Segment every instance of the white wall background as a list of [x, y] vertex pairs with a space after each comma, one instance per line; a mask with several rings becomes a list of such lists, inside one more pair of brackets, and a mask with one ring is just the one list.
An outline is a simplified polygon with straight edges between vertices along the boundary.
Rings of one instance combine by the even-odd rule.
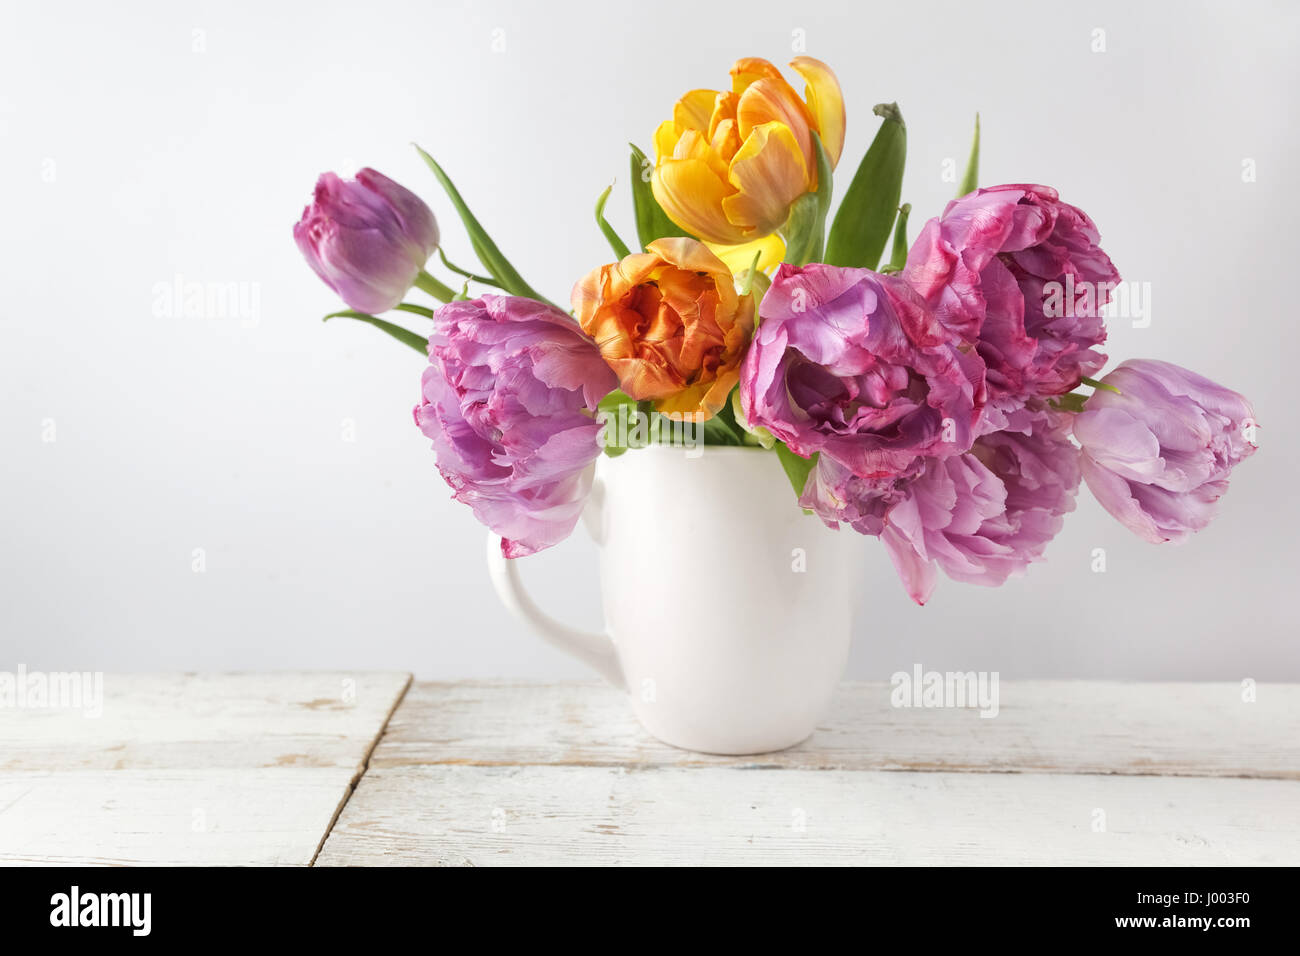
[[[409, 668], [426, 677], [579, 675], [582, 671], [515, 625], [496, 604], [481, 566], [482, 531], [438, 478], [427, 443], [410, 422], [422, 360], [364, 326], [318, 321], [336, 302], [301, 261], [289, 234], [319, 171], [371, 165], [420, 192], [437, 212], [453, 259], [472, 258], [453, 213], [407, 143], [418, 140], [438, 157], [519, 268], [556, 299], [609, 252], [589, 219], [595, 195], [617, 176], [612, 218], [630, 236], [625, 143], [643, 143], [685, 89], [723, 84], [733, 58], [753, 54], [786, 63], [795, 31], [839, 72], [850, 106], [845, 178], [875, 133], [874, 102], [898, 100], [910, 126], [905, 194], [918, 225], [952, 195], [941, 164], [965, 157], [973, 112], [983, 112], [983, 182], [1044, 181], [1093, 214], [1124, 277], [1152, 284], [1151, 327], [1113, 326], [1111, 356], [1169, 358], [1248, 393], [1263, 425], [1260, 453], [1237, 472], [1219, 522], [1183, 549], [1149, 547], [1110, 520], [1086, 494], [1044, 563], [998, 591], [943, 582], [929, 607], [912, 606], [872, 540], [849, 676], [882, 677], [901, 667], [986, 668], [1008, 676], [1297, 680], [1297, 320], [1295, 307], [1300, 9], [1294, 3], [706, 3], [668, 0], [626, 9], [604, 3], [224, 2], [13, 5], [0, 37], [0, 669]], [[528, 562], [525, 575], [549, 605], [588, 627], [598, 624], [594, 550], [582, 535]], [[256, 315], [155, 316], [155, 287], [180, 278], [257, 289]], [[1095, 547], [1107, 549], [1107, 573], [1089, 570]], [[1243, 159], [1255, 160], [1258, 181], [1242, 182]], [[194, 549], [206, 552], [206, 573], [191, 570]], [[1095, 28], [1105, 29], [1106, 52], [1092, 52]], [[344, 419], [355, 422], [356, 441], [342, 441]]]

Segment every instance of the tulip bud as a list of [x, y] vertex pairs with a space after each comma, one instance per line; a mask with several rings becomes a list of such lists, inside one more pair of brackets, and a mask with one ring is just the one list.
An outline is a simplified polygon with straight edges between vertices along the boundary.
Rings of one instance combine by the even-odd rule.
[[310, 266], [351, 308], [371, 315], [389, 310], [400, 303], [439, 244], [439, 230], [431, 210], [417, 195], [372, 169], [361, 169], [355, 180], [344, 180], [333, 173], [325, 173], [318, 178], [313, 201], [294, 228], [294, 239]]

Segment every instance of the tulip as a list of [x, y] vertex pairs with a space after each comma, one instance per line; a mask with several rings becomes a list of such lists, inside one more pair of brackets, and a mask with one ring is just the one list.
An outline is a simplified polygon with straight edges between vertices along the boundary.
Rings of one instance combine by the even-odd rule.
[[1082, 473], [1092, 493], [1111, 515], [1146, 541], [1180, 543], [1209, 524], [1216, 512], [1218, 499], [1227, 491], [1229, 475], [1235, 465], [1255, 452], [1253, 408], [1243, 396], [1174, 364], [1153, 360], [1129, 360], [1102, 379], [1110, 388], [1094, 392], [1074, 421], [1074, 436], [1083, 448]]
[[921, 459], [905, 476], [892, 480], [858, 478], [832, 458], [822, 455], [800, 501], [833, 528], [843, 521], [863, 534], [879, 536], [910, 597], [923, 606], [935, 588], [939, 568], [956, 581], [997, 587], [1043, 557], [1046, 547], [1063, 526], [1065, 514], [1073, 510], [1080, 479], [1079, 452], [1070, 441], [1070, 415], [1040, 403], [1016, 408], [1003, 419], [1008, 428], [978, 437], [970, 451], [953, 457]]
[[977, 355], [959, 352], [916, 294], [902, 279], [865, 270], [813, 263], [803, 268], [781, 265], [760, 306], [761, 321], [741, 370], [740, 395], [747, 424], [765, 428], [798, 456], [831, 458], [861, 478], [895, 478], [905, 473], [920, 457], [956, 455], [969, 449], [984, 401], [983, 368]]
[[652, 401], [658, 412], [697, 422], [709, 420], [726, 403], [739, 378], [739, 368], [754, 327], [755, 310], [753, 294], [739, 295], [731, 271], [702, 243], [682, 236], [652, 241], [644, 253], [630, 255], [618, 262], [595, 269], [575, 285], [572, 297], [573, 310], [583, 330], [595, 340], [605, 360], [618, 376], [621, 389], [632, 399]]
[[980, 189], [948, 204], [942, 216], [926, 223], [909, 251], [903, 276], [921, 295], [940, 321], [955, 337], [975, 346], [986, 364], [989, 397], [1024, 399], [1065, 394], [1102, 368], [1107, 357], [1096, 349], [1107, 337], [1101, 310], [1121, 277], [1100, 245], [1098, 229], [1084, 211], [1061, 201], [1053, 188], [1034, 185], [1003, 185]]
[[373, 169], [361, 169], [355, 180], [347, 181], [330, 172], [321, 175], [317, 182], [313, 201], [294, 228], [294, 237], [309, 265], [351, 308], [371, 315], [389, 310], [401, 302], [438, 246], [439, 230], [432, 212], [418, 196]]
[[809, 57], [798, 57], [789, 64], [807, 82], [804, 98], [800, 97], [772, 63], [760, 58], [742, 58], [733, 66], [731, 91], [693, 90], [676, 103], [672, 118], [661, 124], [655, 134], [656, 165], [651, 179], [654, 196], [670, 218], [681, 228], [707, 242], [730, 246], [745, 243], [773, 234], [785, 224], [793, 201], [818, 188], [817, 161], [813, 133], [818, 134], [833, 168], [843, 148], [845, 128], [844, 104], [836, 76], [825, 63]]
[[477, 300], [453, 301], [437, 310], [429, 343], [429, 364], [422, 376], [422, 401], [414, 410], [415, 423], [433, 443], [439, 470], [459, 501], [470, 505], [478, 519], [502, 537], [502, 553], [511, 558], [527, 555], [559, 543], [572, 531], [582, 511], [592, 483], [591, 464], [600, 452], [600, 426], [594, 416], [601, 398], [613, 389], [616, 381], [593, 343], [581, 333], [571, 318], [554, 307], [529, 298], [486, 295]]

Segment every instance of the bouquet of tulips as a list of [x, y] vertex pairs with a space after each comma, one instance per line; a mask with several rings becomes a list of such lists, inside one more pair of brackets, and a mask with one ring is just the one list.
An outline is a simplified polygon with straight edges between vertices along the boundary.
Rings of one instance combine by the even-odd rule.
[[[827, 523], [881, 538], [911, 598], [924, 604], [940, 570], [960, 581], [996, 586], [1040, 558], [1074, 504], [1081, 478], [1111, 515], [1149, 542], [1180, 542], [1209, 523], [1233, 467], [1256, 449], [1253, 411], [1245, 397], [1166, 361], [1129, 360], [1103, 377], [1104, 310], [1121, 281], [1089, 216], [1040, 184], [978, 187], [979, 127], [957, 199], [907, 241], [909, 205], [900, 205], [907, 132], [896, 104], [876, 106], [880, 127], [832, 215], [832, 180], [844, 145], [846, 113], [839, 83], [826, 63], [800, 56], [789, 65], [805, 84], [802, 96], [776, 66], [758, 57], [736, 62], [728, 90], [690, 90], [653, 134], [653, 161], [633, 146], [630, 161], [637, 248], [633, 250], [603, 215], [609, 189], [597, 201], [595, 221], [617, 256], [576, 281], [568, 311], [536, 292], [500, 251], [434, 158], [420, 152], [463, 222], [480, 264], [475, 272], [452, 264], [441, 251], [435, 216], [414, 193], [368, 168], [350, 182], [325, 173], [293, 234], [308, 263], [350, 308], [332, 315], [367, 322], [428, 356], [414, 422], [433, 443], [439, 469], [457, 499], [500, 536], [506, 557], [529, 555], [567, 537], [585, 505], [594, 459], [670, 435], [768, 449], [790, 477], [798, 504]], [[432, 323], [427, 336], [378, 315], [395, 310]], [[436, 251], [459, 291], [424, 270]], [[434, 308], [404, 300], [414, 286], [442, 303]]]

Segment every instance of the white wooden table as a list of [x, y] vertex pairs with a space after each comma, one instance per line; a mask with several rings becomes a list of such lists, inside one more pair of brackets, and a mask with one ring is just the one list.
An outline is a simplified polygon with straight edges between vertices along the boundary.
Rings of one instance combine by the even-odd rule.
[[385, 724], [409, 682], [409, 674], [314, 674], [234, 675], [104, 675], [102, 717], [86, 716], [82, 710], [38, 707], [0, 709], [0, 864], [214, 864], [309, 865], [349, 794]]
[[404, 674], [106, 677], [106, 711], [99, 721], [70, 713], [0, 710], [0, 863], [249, 863], [337, 865], [707, 864], [1300, 864], [1300, 685], [1259, 685], [1256, 702], [1246, 703], [1237, 684], [1124, 684], [1085, 682], [1002, 682], [999, 716], [983, 720], [974, 709], [893, 709], [887, 684], [845, 684], [832, 713], [812, 739], [793, 750], [754, 757], [716, 757], [674, 750], [644, 735], [619, 694], [597, 683], [409, 683]]

